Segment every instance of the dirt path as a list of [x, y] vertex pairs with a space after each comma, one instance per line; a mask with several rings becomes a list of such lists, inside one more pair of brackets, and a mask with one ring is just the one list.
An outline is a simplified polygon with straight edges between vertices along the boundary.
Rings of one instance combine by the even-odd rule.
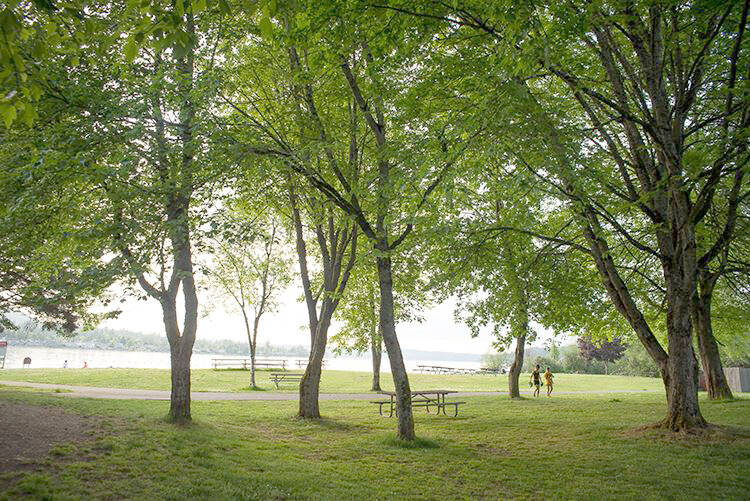
[[70, 413], [55, 407], [30, 405], [24, 403], [0, 400], [0, 435], [2, 443], [0, 450], [0, 473], [35, 467], [35, 461], [45, 458], [54, 445], [66, 443], [78, 443], [91, 438], [95, 425], [94, 418]]
[[[57, 396], [68, 397], [110, 399], [162, 400], [169, 400], [171, 392], [163, 390], [150, 390], [110, 388], [10, 381], [0, 381], [0, 385], [27, 387], [54, 391], [59, 389], [62, 393], [52, 393]], [[198, 401], [283, 401], [298, 400], [298, 392], [268, 392], [262, 391], [238, 393], [230, 392], [203, 392], [193, 391], [191, 395], [192, 399]], [[320, 400], [366, 400], [377, 398], [377, 393], [320, 393]], [[554, 395], [596, 394], [623, 393], [644, 393], [655, 392], [660, 390], [603, 390], [601, 391], [583, 391], [555, 392]], [[475, 392], [458, 392], [452, 395], [458, 397], [485, 396], [494, 396], [507, 395], [506, 391], [500, 392], [477, 391]], [[531, 394], [529, 390], [520, 393]]]

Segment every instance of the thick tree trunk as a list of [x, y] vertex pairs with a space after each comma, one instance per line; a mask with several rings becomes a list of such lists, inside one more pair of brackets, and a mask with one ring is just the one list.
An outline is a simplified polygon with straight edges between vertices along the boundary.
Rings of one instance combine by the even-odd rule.
[[375, 334], [373, 333], [371, 340], [371, 348], [373, 372], [372, 375], [372, 384], [371, 391], [382, 391], [380, 384], [380, 371], [382, 356], [382, 339], [381, 335]]
[[733, 398], [723, 370], [718, 346], [712, 330], [711, 312], [712, 294], [718, 276], [713, 276], [706, 270], [701, 270], [699, 277], [699, 287], [695, 295], [693, 303], [693, 321], [694, 325], [709, 398], [713, 400]]
[[523, 366], [525, 346], [526, 337], [526, 333], [525, 331], [516, 338], [516, 345], [514, 359], [509, 371], [509, 377], [508, 381], [510, 398], [520, 398], [519, 383], [519, 377]]
[[190, 368], [191, 350], [186, 350], [182, 348], [183, 344], [180, 339], [174, 346], [170, 346], [171, 362], [171, 392], [170, 401], [169, 420], [176, 423], [183, 423], [191, 420], [191, 412], [190, 407], [191, 401], [190, 388], [191, 390], [190, 373]]
[[306, 370], [299, 387], [299, 407], [298, 416], [304, 418], [320, 418], [319, 401], [319, 392], [320, 380], [322, 369], [322, 363], [325, 353], [327, 341], [327, 333], [330, 323], [332, 311], [325, 304], [320, 318], [317, 324], [317, 330]]
[[[695, 242], [694, 234], [685, 222], [678, 220], [682, 225], [675, 243], [682, 252], [664, 264], [664, 276], [667, 290], [668, 366], [669, 377], [668, 384], [668, 413], [663, 425], [674, 432], [706, 427], [706, 422], [700, 412], [698, 398], [698, 364], [694, 353], [692, 339], [692, 317], [693, 303], [696, 291]], [[677, 228], [681, 225], [673, 223]]]
[[407, 374], [395, 328], [392, 273], [391, 257], [378, 257], [377, 262], [380, 290], [380, 326], [384, 344], [388, 353], [396, 395], [396, 405], [398, 417], [398, 438], [405, 440], [413, 440], [415, 436], [411, 402], [411, 392]]

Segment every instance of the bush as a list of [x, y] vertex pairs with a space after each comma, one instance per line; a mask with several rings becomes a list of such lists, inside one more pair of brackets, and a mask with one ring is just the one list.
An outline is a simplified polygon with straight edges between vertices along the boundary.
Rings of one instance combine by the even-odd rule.
[[513, 355], [508, 353], [502, 352], [504, 353], [489, 353], [482, 355], [481, 359], [482, 367], [492, 369], [501, 369], [509, 367], [512, 363], [513, 359]]
[[580, 354], [577, 348], [573, 350], [566, 350], [563, 355], [562, 360], [563, 372], [585, 374], [604, 374], [605, 372], [604, 364], [602, 362], [585, 360]]
[[540, 370], [544, 371], [548, 366], [553, 373], [558, 372], [565, 372], [561, 364], [553, 359], [541, 356], [538, 356], [534, 358], [525, 362], [523, 368], [523, 372], [532, 372], [536, 364], [540, 365]]
[[611, 365], [610, 373], [631, 376], [660, 377], [660, 373], [658, 368], [653, 360], [640, 342], [635, 342], [629, 345], [622, 359]]

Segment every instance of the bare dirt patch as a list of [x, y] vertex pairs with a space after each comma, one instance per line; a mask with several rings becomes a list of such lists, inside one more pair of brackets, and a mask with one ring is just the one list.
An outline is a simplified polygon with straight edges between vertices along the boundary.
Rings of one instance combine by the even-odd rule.
[[29, 405], [24, 403], [0, 400], [0, 474], [12, 471], [33, 468], [36, 462], [46, 458], [52, 448], [57, 445], [70, 443], [79, 444], [93, 437], [95, 426], [93, 418], [70, 413], [55, 407]]
[[703, 428], [692, 429], [688, 431], [674, 432], [664, 428], [661, 423], [654, 423], [623, 431], [621, 435], [628, 438], [643, 438], [654, 439], [666, 442], [676, 442], [685, 444], [689, 444], [693, 443], [699, 445], [710, 443], [727, 443], [739, 441], [750, 443], [750, 429], [738, 427], [721, 425], [709, 424]]

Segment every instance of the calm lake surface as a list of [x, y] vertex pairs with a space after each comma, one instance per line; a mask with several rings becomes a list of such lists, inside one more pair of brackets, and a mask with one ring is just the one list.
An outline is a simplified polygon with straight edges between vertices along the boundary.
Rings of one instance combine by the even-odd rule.
[[[82, 368], [85, 361], [89, 368], [158, 368], [167, 369], [171, 366], [169, 353], [157, 352], [121, 351], [69, 348], [52, 348], [9, 345], [6, 356], [5, 368], [22, 368], [24, 356], [32, 359], [31, 368], [62, 368], [66, 359], [69, 368]], [[370, 372], [372, 368], [370, 356], [362, 357], [340, 356], [342, 357], [326, 357], [325, 362], [326, 369]], [[418, 365], [430, 365], [463, 368], [478, 369], [482, 363], [477, 361], [422, 360], [405, 360], [408, 372], [416, 371]], [[194, 353], [191, 360], [191, 367], [195, 369], [205, 369], [212, 368], [211, 359], [216, 358], [245, 358], [241, 356], [217, 354]], [[288, 368], [296, 369], [298, 360], [303, 362], [302, 366], [306, 365], [307, 358], [284, 356], [259, 356], [257, 358], [286, 359]], [[388, 356], [384, 355], [381, 368], [382, 372], [389, 372]]]

